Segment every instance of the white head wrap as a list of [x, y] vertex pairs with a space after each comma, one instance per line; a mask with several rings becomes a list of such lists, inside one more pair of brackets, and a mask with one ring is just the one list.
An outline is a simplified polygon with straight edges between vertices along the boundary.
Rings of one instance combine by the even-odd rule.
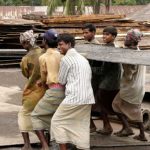
[[29, 30], [25, 32], [20, 34], [20, 43], [22, 43], [24, 41], [29, 41], [32, 47], [33, 46], [35, 45], [36, 38], [38, 37], [38, 34], [34, 34], [33, 31], [34, 30]]

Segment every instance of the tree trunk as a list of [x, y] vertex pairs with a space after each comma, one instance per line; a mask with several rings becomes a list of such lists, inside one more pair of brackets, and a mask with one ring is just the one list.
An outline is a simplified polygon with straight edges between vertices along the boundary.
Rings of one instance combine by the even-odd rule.
[[106, 13], [107, 15], [110, 11], [111, 0], [105, 0]]
[[95, 14], [99, 14], [100, 12], [100, 8], [101, 0], [95, 0], [93, 8], [93, 13]]
[[64, 13], [66, 15], [75, 15], [75, 12], [76, 0], [66, 0], [65, 8]]

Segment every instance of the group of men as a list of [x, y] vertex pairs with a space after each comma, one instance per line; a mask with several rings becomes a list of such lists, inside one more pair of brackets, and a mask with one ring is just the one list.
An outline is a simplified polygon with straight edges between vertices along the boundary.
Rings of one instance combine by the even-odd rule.
[[[91, 60], [88, 60], [75, 50], [75, 38], [71, 35], [67, 33], [62, 34], [58, 34], [53, 28], [44, 33], [42, 42], [44, 49], [42, 49], [36, 45], [36, 41], [37, 35], [31, 30], [20, 34], [20, 42], [22, 45], [28, 52], [22, 59], [21, 64], [22, 73], [28, 80], [23, 91], [23, 105], [18, 115], [18, 120], [19, 128], [22, 134], [25, 143], [22, 150], [31, 150], [29, 134], [30, 131], [34, 131], [37, 135], [42, 145], [42, 150], [49, 150], [49, 142], [46, 138], [44, 132], [46, 130], [50, 131], [51, 141], [54, 141], [59, 144], [60, 150], [67, 150], [68, 143], [75, 145], [79, 149], [90, 149], [90, 132], [96, 131], [96, 127], [92, 119], [92, 115], [95, 111], [99, 111], [103, 120], [104, 125], [103, 130], [99, 130], [96, 132], [107, 135], [112, 134], [113, 130], [109, 121], [108, 115], [113, 114], [117, 115], [123, 124], [122, 130], [114, 134], [118, 136], [127, 136], [135, 134], [128, 123], [127, 118], [137, 122], [140, 130], [140, 135], [133, 137], [136, 139], [146, 141], [142, 120], [141, 109], [141, 104], [144, 94], [144, 66], [136, 65], [122, 65], [117, 63], [103, 62]], [[127, 34], [125, 41], [125, 46], [136, 50], [142, 35], [139, 30], [132, 29]], [[85, 41], [91, 44], [100, 44], [98, 40], [95, 38], [96, 30], [95, 26], [92, 24], [85, 24], [82, 29]], [[103, 31], [103, 40], [106, 46], [114, 46], [114, 41], [117, 35], [117, 29], [114, 27], [106, 27]]]

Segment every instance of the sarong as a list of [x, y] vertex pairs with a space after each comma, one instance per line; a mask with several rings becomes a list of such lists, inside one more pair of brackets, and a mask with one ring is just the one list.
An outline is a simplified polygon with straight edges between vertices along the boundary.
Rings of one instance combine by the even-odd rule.
[[21, 109], [20, 110], [18, 114], [18, 122], [19, 128], [21, 132], [26, 132], [33, 131], [31, 119], [31, 113], [34, 109], [36, 105], [43, 96], [45, 92], [46, 89], [43, 87], [36, 87], [31, 93], [25, 96], [23, 96], [23, 101], [22, 99], [23, 104]]
[[95, 111], [96, 112], [100, 112], [99, 113], [103, 112], [108, 114], [109, 115], [113, 115], [115, 114], [112, 107], [112, 103], [115, 97], [119, 90], [108, 90], [100, 89], [100, 87], [97, 91], [96, 96], [96, 104], [93, 105], [92, 109], [93, 115]]
[[51, 127], [51, 138], [52, 142], [54, 140], [58, 143], [62, 144], [66, 143], [70, 143], [74, 144], [77, 148], [82, 149], [89, 149], [90, 147], [90, 119], [91, 109], [91, 105], [67, 105], [61, 104], [58, 108], [53, 117], [52, 116]]
[[43, 97], [36, 106], [31, 115], [32, 116], [31, 118], [33, 126], [33, 129], [36, 130], [49, 130], [50, 128], [50, 122], [53, 115], [60, 104], [64, 98], [65, 97], [64, 88], [52, 88], [48, 89]]
[[118, 93], [115, 98], [112, 104], [112, 106], [115, 112], [123, 114], [130, 120], [134, 122], [143, 122], [143, 118], [141, 110], [141, 104], [132, 104], [128, 102], [127, 102], [124, 100], [120, 98], [120, 93]]

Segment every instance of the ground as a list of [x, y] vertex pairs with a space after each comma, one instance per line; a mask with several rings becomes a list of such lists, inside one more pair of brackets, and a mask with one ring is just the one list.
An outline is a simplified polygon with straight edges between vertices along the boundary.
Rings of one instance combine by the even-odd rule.
[[[17, 121], [17, 116], [18, 112], [21, 107], [21, 102], [22, 92], [23, 86], [25, 82], [25, 78], [22, 75], [20, 69], [0, 69], [0, 122], [0, 149], [3, 150], [19, 150], [23, 142], [21, 135], [18, 128]], [[91, 135], [91, 149], [96, 150], [134, 150], [135, 148], [138, 150], [149, 150], [150, 148], [150, 138], [148, 133], [147, 131], [146, 135], [149, 140], [149, 142], [139, 142], [135, 140], [134, 141], [132, 137], [128, 138], [119, 138], [113, 135], [111, 136], [103, 136], [99, 134], [95, 133]], [[39, 143], [39, 141], [36, 136], [32, 133], [31, 134], [31, 142], [34, 143]], [[115, 132], [121, 128], [121, 125], [117, 123], [112, 123]], [[95, 120], [95, 121], [97, 128], [102, 128], [102, 121], [100, 120]], [[40, 148], [39, 144], [33, 144], [34, 150], [39, 150]], [[135, 135], [136, 134], [138, 134], [138, 130], [134, 128]]]

